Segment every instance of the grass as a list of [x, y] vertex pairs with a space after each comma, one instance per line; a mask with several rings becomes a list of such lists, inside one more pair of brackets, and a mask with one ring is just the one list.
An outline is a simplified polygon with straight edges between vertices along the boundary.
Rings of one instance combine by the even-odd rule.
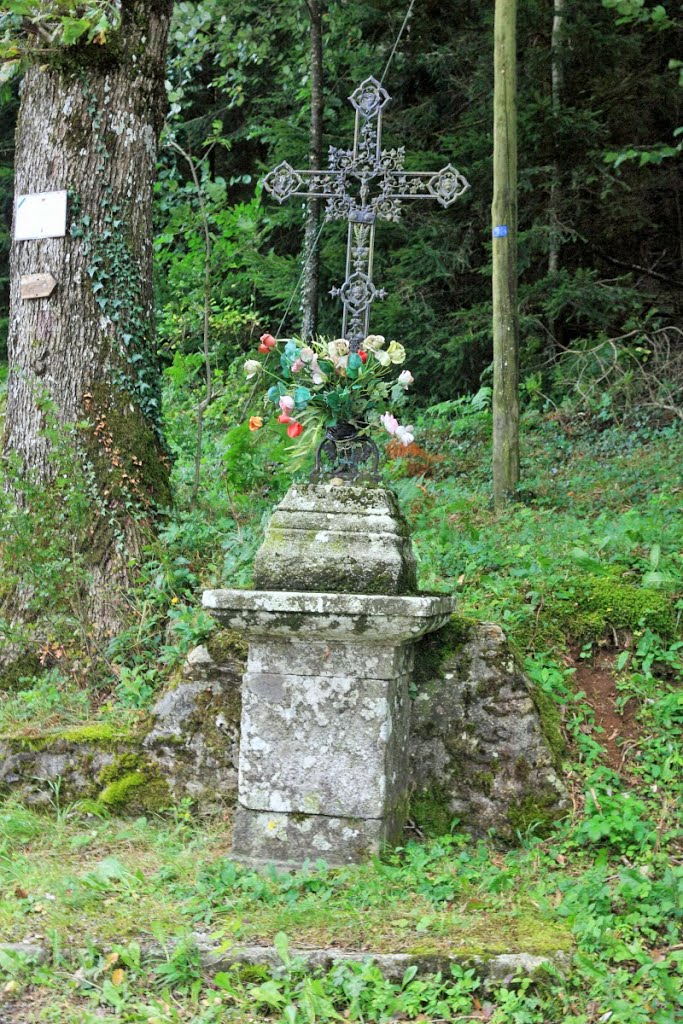
[[[497, 1024], [676, 1024], [683, 1012], [680, 978], [683, 961], [683, 844], [679, 814], [683, 773], [683, 487], [683, 430], [642, 423], [630, 429], [527, 412], [524, 422], [523, 488], [519, 502], [495, 513], [490, 505], [490, 414], [456, 405], [423, 418], [419, 441], [440, 456], [431, 479], [410, 477], [401, 458], [388, 469], [413, 530], [422, 587], [456, 591], [461, 614], [502, 624], [567, 740], [564, 773], [574, 812], [543, 841], [529, 828], [512, 851], [466, 840], [453, 822], [451, 834], [429, 843], [411, 842], [384, 861], [336, 871], [318, 863], [295, 875], [258, 876], [229, 862], [229, 821], [195, 821], [183, 806], [170, 816], [125, 821], [88, 806], [54, 807], [40, 816], [9, 801], [0, 809], [0, 933], [4, 939], [39, 938], [51, 948], [49, 964], [38, 966], [0, 956], [6, 990], [0, 1012], [19, 1022], [169, 1024], [259, 1020], [295, 1024], [332, 1020], [488, 1020]], [[221, 435], [208, 429], [202, 505], [191, 512], [181, 500], [191, 478], [189, 454], [178, 440], [176, 470], [179, 510], [143, 569], [131, 629], [108, 650], [115, 678], [92, 687], [69, 670], [69, 653], [7, 695], [0, 707], [0, 728], [27, 735], [99, 721], [135, 723], [210, 626], [197, 611], [197, 594], [205, 585], [249, 585], [250, 562], [260, 541], [262, 516], [286, 486], [286, 476], [256, 438], [243, 437], [229, 452], [233, 493], [223, 491]], [[566, 949], [573, 955], [568, 975], [532, 983], [507, 981], [484, 993], [466, 973], [389, 983], [365, 965], [306, 974], [286, 950], [288, 944], [432, 953]], [[199, 929], [225, 942], [277, 942], [283, 954], [281, 967], [267, 972], [202, 972], [188, 936]], [[614, 709], [629, 712], [629, 735], [611, 741], [619, 756], [608, 760], [595, 706], [574, 683], [574, 665], [590, 667], [611, 665]], [[161, 959], [144, 951], [151, 936], [169, 951]]]
[[[389, 861], [331, 871], [322, 863], [300, 876], [263, 876], [237, 867], [226, 858], [230, 826], [225, 822], [127, 820], [93, 816], [87, 804], [50, 815], [38, 814], [9, 801], [0, 812], [0, 858], [4, 891], [0, 900], [0, 932], [7, 941], [25, 941], [39, 933], [68, 935], [71, 945], [112, 944], [160, 930], [173, 934], [187, 927], [212, 930], [243, 942], [271, 944], [277, 932], [286, 932], [302, 945], [393, 952], [459, 952], [485, 954], [523, 950], [542, 954], [571, 946], [567, 929], [558, 922], [540, 923], [540, 909], [528, 896], [519, 896], [506, 881], [504, 860], [495, 865], [485, 848], [469, 852], [462, 840], [447, 839], [428, 848], [415, 845]], [[525, 891], [535, 883], [532, 864], [524, 867]]]

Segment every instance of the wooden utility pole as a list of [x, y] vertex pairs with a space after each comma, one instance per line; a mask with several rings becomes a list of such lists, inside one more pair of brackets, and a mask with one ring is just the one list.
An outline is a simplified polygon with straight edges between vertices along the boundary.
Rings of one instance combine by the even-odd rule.
[[494, 138], [492, 223], [493, 245], [492, 261], [493, 317], [493, 489], [495, 506], [499, 506], [513, 495], [519, 480], [519, 330], [517, 300], [517, 112], [516, 89], [516, 0], [495, 0], [494, 45]]

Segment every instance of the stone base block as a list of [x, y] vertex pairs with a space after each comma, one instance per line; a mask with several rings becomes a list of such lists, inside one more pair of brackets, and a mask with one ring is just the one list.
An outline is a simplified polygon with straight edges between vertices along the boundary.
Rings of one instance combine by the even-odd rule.
[[316, 676], [247, 672], [243, 678], [243, 689], [239, 776], [240, 803], [251, 809], [277, 813], [298, 813], [335, 818], [384, 818], [399, 803], [407, 804], [408, 783], [407, 760], [409, 718], [408, 675], [389, 680], [324, 675]]
[[398, 844], [401, 840], [403, 815], [395, 815], [390, 819], [335, 818], [318, 815], [281, 814], [251, 810], [238, 803], [236, 810], [231, 857], [241, 863], [254, 867], [273, 866], [289, 869], [299, 868], [305, 861], [314, 862], [321, 858], [334, 867], [364, 861], [381, 852], [385, 846]]

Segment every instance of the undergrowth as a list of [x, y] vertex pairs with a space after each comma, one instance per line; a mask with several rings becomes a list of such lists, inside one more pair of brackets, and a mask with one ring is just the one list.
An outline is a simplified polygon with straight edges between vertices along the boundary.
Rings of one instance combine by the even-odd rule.
[[[57, 791], [51, 812], [38, 815], [9, 801], [0, 812], [0, 933], [9, 940], [34, 939], [48, 948], [48, 962], [36, 965], [20, 953], [0, 949], [5, 1017], [22, 1021], [75, 1022], [287, 1021], [486, 1020], [501, 1024], [675, 1024], [683, 1009], [680, 990], [683, 847], [677, 813], [681, 794], [683, 711], [683, 534], [680, 427], [644, 422], [619, 426], [527, 410], [523, 424], [523, 486], [517, 502], [496, 513], [490, 504], [490, 416], [486, 393], [474, 399], [441, 404], [417, 418], [419, 445], [396, 458], [385, 470], [411, 523], [423, 588], [456, 592], [461, 614], [500, 622], [554, 714], [565, 738], [564, 775], [572, 800], [572, 814], [541, 840], [531, 822], [508, 852], [463, 839], [454, 820], [449, 834], [431, 843], [410, 842], [385, 861], [336, 871], [319, 863], [293, 876], [257, 875], [227, 861], [226, 824], [196, 822], [182, 806], [165, 817], [122, 822], [98, 806], [61, 806]], [[192, 646], [208, 638], [214, 625], [200, 609], [199, 593], [207, 585], [247, 586], [266, 517], [289, 483], [279, 438], [252, 436], [221, 399], [207, 413], [199, 497], [193, 505], [193, 369], [178, 355], [166, 380], [169, 440], [174, 453], [176, 510], [138, 566], [128, 626], [109, 643], [104, 663], [92, 677], [73, 614], [58, 587], [57, 565], [44, 577], [54, 627], [0, 698], [0, 729], [14, 731], [144, 715]], [[372, 949], [437, 952], [511, 949], [517, 936], [519, 948], [569, 948], [570, 969], [531, 980], [509, 978], [487, 990], [467, 968], [387, 982], [371, 964], [352, 963], [307, 973], [295, 951], [296, 943]], [[618, 708], [635, 722], [617, 765], [609, 760], [595, 707], [574, 680], [576, 664], [590, 666], [597, 657], [610, 660]], [[282, 963], [274, 969], [203, 970], [193, 936], [199, 930], [222, 942], [276, 942]], [[5, 533], [5, 558], [13, 548]]]

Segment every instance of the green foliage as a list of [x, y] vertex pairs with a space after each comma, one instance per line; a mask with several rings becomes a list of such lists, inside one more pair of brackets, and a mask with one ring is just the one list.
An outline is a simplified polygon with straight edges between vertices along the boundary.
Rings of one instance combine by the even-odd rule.
[[108, 38], [120, 24], [120, 6], [110, 0], [91, 0], [76, 7], [71, 3], [64, 0], [53, 0], [37, 3], [32, 0], [6, 0], [0, 18], [0, 85], [17, 76], [27, 60], [34, 59], [37, 48], [42, 55], [76, 47], [97, 49], [104, 46]]
[[[635, 326], [667, 327], [675, 323], [675, 261], [665, 225], [676, 221], [674, 160], [678, 123], [674, 13], [667, 6], [612, 0], [602, 10], [583, 0], [564, 11], [563, 88], [559, 110], [553, 108], [549, 78], [550, 24], [539, 0], [528, 0], [520, 6], [520, 141], [521, 161], [520, 243], [522, 352], [526, 372], [544, 373], [558, 352], [591, 344], [596, 336], [619, 340]], [[263, 171], [286, 159], [294, 166], [306, 167], [310, 81], [305, 8], [278, 2], [267, 11], [252, 1], [237, 7], [222, 0], [177, 4], [170, 63], [171, 132], [201, 158], [202, 185], [213, 237], [212, 328], [234, 356], [269, 323], [297, 333], [302, 217], [296, 202], [277, 205], [253, 186]], [[488, 136], [479, 129], [490, 117], [492, 10], [460, 3], [451, 22], [429, 7], [415, 10], [385, 82], [394, 98], [383, 125], [388, 148], [408, 142], [408, 169], [439, 167], [451, 160], [465, 171], [475, 187], [451, 210], [407, 202], [400, 224], [383, 223], [377, 233], [375, 276], [389, 291], [381, 310], [384, 333], [401, 338], [415, 354], [416, 389], [423, 403], [452, 399], [454, 391], [475, 390], [490, 361], [490, 246], [480, 234], [490, 203]], [[171, 152], [163, 157], [158, 193], [157, 257], [163, 270], [164, 337], [198, 349], [203, 254], [194, 191]], [[355, 83], [384, 66], [398, 30], [397, 15], [381, 0], [366, 5], [335, 5], [325, 12], [325, 144], [344, 145], [351, 139], [353, 113], [346, 99]], [[344, 225], [326, 224], [321, 237], [321, 294], [343, 278]], [[560, 270], [549, 275], [551, 161], [559, 161]], [[323, 298], [320, 331], [333, 338], [338, 333], [339, 303]], [[635, 78], [629, 103], [621, 102], [624, 65]], [[641, 274], [634, 265], [656, 268], [657, 278]], [[558, 383], [552, 398], [565, 397]]]

